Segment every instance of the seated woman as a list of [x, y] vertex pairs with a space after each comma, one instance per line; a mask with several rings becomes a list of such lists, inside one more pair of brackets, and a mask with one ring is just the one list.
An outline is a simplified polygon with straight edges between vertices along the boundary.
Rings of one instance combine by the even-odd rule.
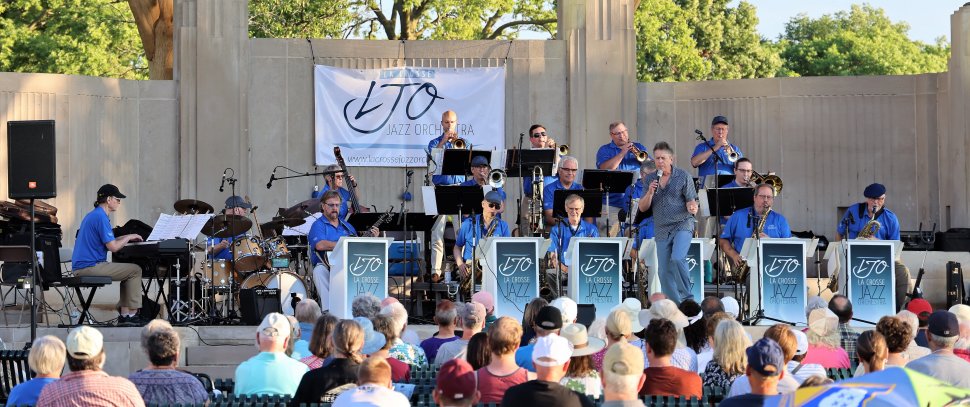
[[35, 339], [28, 356], [28, 364], [31, 370], [37, 373], [35, 377], [14, 387], [11, 391], [7, 401], [7, 406], [30, 405], [35, 405], [44, 386], [59, 379], [65, 364], [66, 350], [65, 344], [56, 337], [49, 335]]
[[365, 341], [365, 332], [362, 326], [353, 320], [341, 320], [335, 326], [330, 338], [334, 360], [323, 367], [309, 371], [302, 378], [292, 401], [293, 405], [298, 405], [302, 403], [332, 403], [341, 392], [356, 385], [358, 367], [364, 358], [362, 352]]

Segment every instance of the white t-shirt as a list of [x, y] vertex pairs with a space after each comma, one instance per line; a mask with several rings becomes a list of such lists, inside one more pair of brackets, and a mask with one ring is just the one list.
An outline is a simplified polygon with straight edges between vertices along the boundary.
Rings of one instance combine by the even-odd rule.
[[[730, 397], [747, 394], [751, 393], [751, 388], [749, 380], [745, 374], [739, 377], [732, 383], [728, 397]], [[780, 394], [785, 394], [795, 392], [800, 386], [798, 382], [793, 378], [791, 373], [786, 371], [784, 377], [779, 380], [777, 389]]]
[[364, 384], [352, 389], [345, 391], [339, 395], [333, 403], [333, 407], [410, 407], [410, 403], [407, 397], [389, 388], [372, 384]]
[[[798, 370], [790, 375], [801, 385], [808, 377], [815, 376], [827, 377], [827, 371], [821, 364], [810, 363], [808, 364], [802, 364]], [[799, 366], [799, 362], [789, 361], [787, 367], [787, 372], [793, 372], [795, 368]]]

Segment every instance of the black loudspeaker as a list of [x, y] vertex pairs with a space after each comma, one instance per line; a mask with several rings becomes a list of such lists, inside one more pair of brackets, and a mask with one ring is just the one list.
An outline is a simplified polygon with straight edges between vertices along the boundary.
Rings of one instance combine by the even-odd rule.
[[584, 325], [588, 328], [594, 321], [596, 317], [596, 309], [594, 304], [577, 304], [577, 323]]
[[43, 199], [56, 197], [55, 132], [55, 122], [51, 120], [40, 120], [36, 121], [11, 121], [7, 123], [8, 195], [10, 199], [28, 199], [32, 198]]
[[280, 290], [258, 287], [250, 289], [240, 289], [240, 306], [242, 322], [246, 325], [259, 325], [264, 317], [268, 314], [274, 312], [281, 313]]

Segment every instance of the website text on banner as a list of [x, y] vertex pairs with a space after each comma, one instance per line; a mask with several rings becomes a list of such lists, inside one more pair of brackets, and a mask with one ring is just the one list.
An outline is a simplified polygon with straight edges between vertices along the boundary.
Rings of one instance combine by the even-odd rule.
[[333, 146], [339, 146], [348, 166], [421, 167], [426, 165], [428, 142], [442, 134], [441, 114], [450, 109], [458, 114], [457, 134], [478, 150], [505, 149], [505, 67], [475, 68], [430, 68], [344, 69], [318, 65], [314, 69], [315, 130], [315, 164], [324, 165], [334, 163]]

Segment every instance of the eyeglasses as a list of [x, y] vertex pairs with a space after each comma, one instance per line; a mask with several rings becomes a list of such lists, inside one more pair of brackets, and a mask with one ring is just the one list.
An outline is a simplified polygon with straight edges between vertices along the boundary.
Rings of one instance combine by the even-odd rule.
[[325, 203], [324, 205], [331, 208], [337, 208], [341, 206], [341, 204], [339, 203]]
[[545, 132], [535, 132], [537, 133], [533, 133], [529, 136], [532, 138], [539, 138], [547, 135], [547, 133]]
[[772, 195], [757, 195], [757, 197], [764, 199], [772, 199], [775, 197]]
[[561, 168], [559, 169], [568, 172], [576, 172], [579, 170], [575, 168]]
[[493, 209], [500, 209], [501, 204], [493, 203], [491, 203], [491, 202], [487, 204], [488, 206], [489, 207]]
[[570, 212], [578, 211], [579, 212], [583, 211], [584, 208], [583, 207], [573, 208], [568, 208], [567, 206], [566, 210]]
[[736, 169], [735, 171], [743, 173], [750, 173], [754, 171], [751, 169]]
[[629, 131], [626, 129], [622, 129], [624, 130], [620, 130], [612, 132], [610, 133], [615, 136], [616, 136], [627, 133]]

